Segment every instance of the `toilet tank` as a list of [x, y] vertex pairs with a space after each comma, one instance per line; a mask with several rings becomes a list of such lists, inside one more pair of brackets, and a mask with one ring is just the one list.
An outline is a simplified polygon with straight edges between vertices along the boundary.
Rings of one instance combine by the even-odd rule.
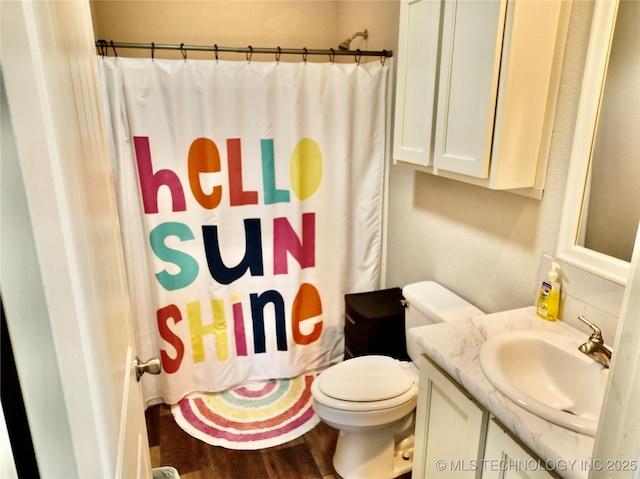
[[407, 334], [410, 328], [460, 319], [467, 319], [474, 316], [483, 315], [482, 311], [459, 296], [434, 281], [424, 281], [406, 285], [402, 290], [406, 303], [405, 320], [407, 351], [414, 364], [418, 366], [418, 361], [421, 351], [419, 345]]

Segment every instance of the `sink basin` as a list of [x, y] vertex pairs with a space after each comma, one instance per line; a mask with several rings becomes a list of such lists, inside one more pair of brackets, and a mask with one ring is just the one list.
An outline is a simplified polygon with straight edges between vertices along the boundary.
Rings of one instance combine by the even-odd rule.
[[540, 331], [509, 331], [490, 338], [480, 348], [480, 365], [485, 375], [496, 388], [510, 399], [525, 409], [544, 419], [571, 430], [591, 436], [595, 436], [609, 370], [603, 367], [579, 351], [580, 340], [568, 336]]

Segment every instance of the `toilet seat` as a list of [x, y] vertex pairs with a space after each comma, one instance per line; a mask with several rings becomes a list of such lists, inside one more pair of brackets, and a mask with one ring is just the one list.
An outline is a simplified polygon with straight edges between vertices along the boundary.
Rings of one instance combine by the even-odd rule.
[[414, 379], [407, 373], [407, 369], [398, 360], [385, 356], [374, 355], [354, 358], [332, 366], [319, 375], [312, 386], [315, 391], [314, 396], [326, 406], [346, 411], [363, 412], [397, 407], [413, 399], [417, 393], [417, 389]]

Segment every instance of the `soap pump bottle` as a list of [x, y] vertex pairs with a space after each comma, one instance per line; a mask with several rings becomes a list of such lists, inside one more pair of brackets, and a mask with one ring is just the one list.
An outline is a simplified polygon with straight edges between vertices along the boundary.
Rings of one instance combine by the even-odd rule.
[[559, 266], [556, 262], [552, 262], [552, 267], [547, 276], [547, 279], [542, 282], [540, 289], [537, 305], [537, 315], [546, 320], [553, 321], [557, 320], [559, 315], [560, 295], [561, 285], [559, 277]]

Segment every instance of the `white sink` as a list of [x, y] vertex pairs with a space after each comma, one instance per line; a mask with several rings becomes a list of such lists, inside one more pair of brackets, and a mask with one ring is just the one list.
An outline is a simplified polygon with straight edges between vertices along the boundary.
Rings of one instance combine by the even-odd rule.
[[482, 370], [493, 385], [501, 392], [520, 406], [544, 419], [571, 430], [591, 436], [595, 435], [609, 370], [599, 364], [579, 351], [580, 340], [568, 336], [538, 331], [510, 331], [492, 337], [481, 346], [479, 359]]

